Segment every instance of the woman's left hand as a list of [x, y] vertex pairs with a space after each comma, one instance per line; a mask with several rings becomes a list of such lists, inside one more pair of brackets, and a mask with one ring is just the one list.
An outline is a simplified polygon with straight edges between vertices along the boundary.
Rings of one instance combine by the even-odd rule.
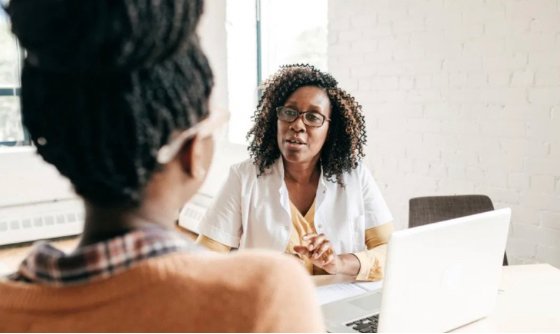
[[294, 251], [298, 254], [307, 258], [310, 259], [314, 266], [321, 268], [330, 274], [336, 274], [340, 271], [341, 263], [340, 257], [336, 255], [329, 240], [328, 240], [324, 234], [311, 233], [303, 236], [302, 239], [304, 245], [294, 246]]

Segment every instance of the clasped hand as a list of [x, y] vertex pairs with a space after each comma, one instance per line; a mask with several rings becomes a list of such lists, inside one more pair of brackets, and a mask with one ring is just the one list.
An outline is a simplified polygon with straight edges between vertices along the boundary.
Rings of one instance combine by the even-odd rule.
[[334, 274], [338, 273], [341, 259], [335, 253], [329, 240], [325, 236], [324, 234], [310, 233], [302, 237], [302, 245], [294, 246], [294, 251], [301, 256], [308, 258], [312, 262], [314, 266], [321, 268], [330, 274]]

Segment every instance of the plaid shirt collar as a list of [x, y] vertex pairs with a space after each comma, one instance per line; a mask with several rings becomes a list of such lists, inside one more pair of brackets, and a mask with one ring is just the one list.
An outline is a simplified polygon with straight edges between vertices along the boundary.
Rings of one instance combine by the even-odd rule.
[[157, 226], [151, 226], [134, 230], [124, 235], [105, 241], [79, 248], [70, 254], [66, 254], [45, 242], [40, 242], [36, 244], [31, 252], [20, 265], [17, 272], [11, 275], [9, 279], [17, 281], [57, 286], [63, 286], [82, 283], [109, 277], [121, 272], [143, 260], [178, 251], [185, 251], [201, 249], [194, 242], [186, 239], [172, 230]]

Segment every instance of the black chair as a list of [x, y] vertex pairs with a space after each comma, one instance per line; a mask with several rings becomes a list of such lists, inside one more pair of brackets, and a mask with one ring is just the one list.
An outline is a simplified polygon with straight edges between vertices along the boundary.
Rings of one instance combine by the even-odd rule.
[[[488, 196], [484, 195], [456, 195], [452, 196], [440, 196], [420, 197], [409, 199], [409, 227], [414, 227], [432, 223], [451, 219], [475, 214], [494, 210], [492, 202]], [[508, 265], [507, 257], [504, 253], [503, 266]]]

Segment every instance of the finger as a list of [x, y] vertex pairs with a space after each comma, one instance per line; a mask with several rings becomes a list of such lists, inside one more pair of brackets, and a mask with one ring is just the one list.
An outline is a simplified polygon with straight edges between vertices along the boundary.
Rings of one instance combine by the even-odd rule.
[[320, 258], [321, 258], [325, 255], [330, 255], [329, 250], [332, 250], [332, 246], [330, 242], [331, 241], [325, 240], [318, 248], [313, 254], [313, 257], [317, 259]]
[[319, 247], [326, 239], [326, 238], [323, 233], [318, 235], [315, 235], [308, 239], [308, 242], [307, 247], [309, 251], [313, 251], [319, 248]]
[[312, 238], [317, 236], [318, 234], [314, 232], [309, 233], [305, 234], [302, 237], [303, 240], [306, 241], [307, 241]]
[[312, 245], [313, 244], [313, 240], [317, 237], [317, 234], [315, 233], [310, 233], [303, 235], [301, 238], [301, 244], [306, 247], [307, 247], [308, 250], [311, 251], [314, 249]]
[[331, 253], [322, 257], [321, 266], [326, 266], [332, 263], [333, 263], [335, 258], [334, 253]]
[[307, 248], [308, 247], [302, 246], [294, 246], [294, 248], [293, 248], [296, 253], [302, 256], [310, 257], [311, 254], [310, 253]]
[[302, 236], [302, 244], [305, 245], [310, 245], [314, 239], [318, 236], [317, 233], [309, 233]]

